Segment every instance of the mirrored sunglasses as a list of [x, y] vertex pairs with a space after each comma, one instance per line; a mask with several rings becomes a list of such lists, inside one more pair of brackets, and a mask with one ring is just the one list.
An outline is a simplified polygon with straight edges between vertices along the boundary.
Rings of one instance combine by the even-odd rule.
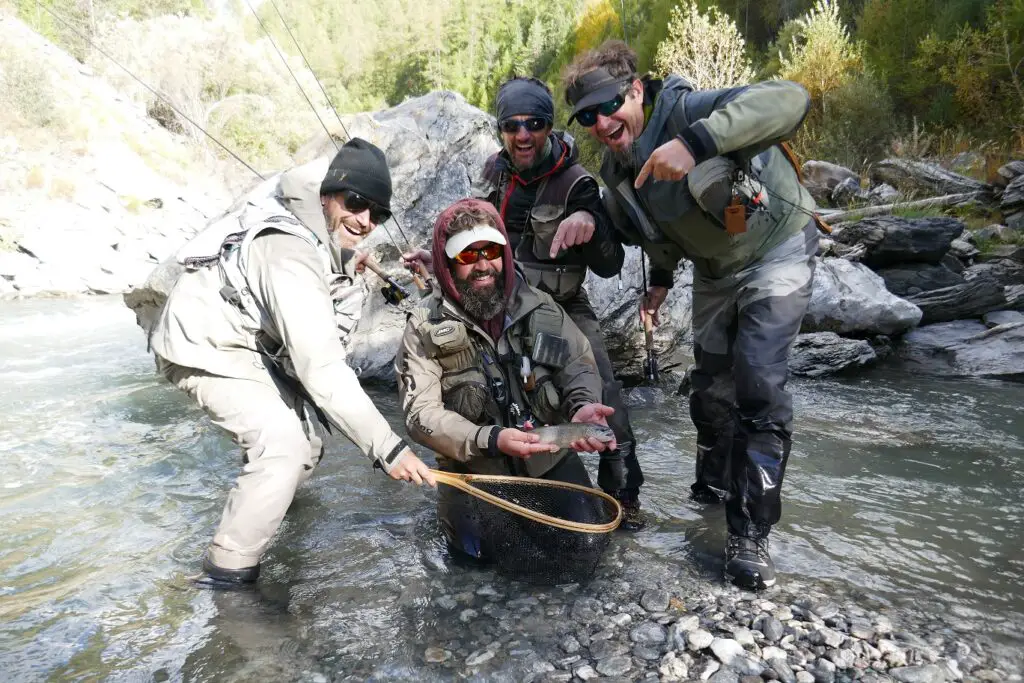
[[364, 197], [358, 193], [352, 190], [347, 189], [340, 192], [344, 202], [345, 208], [349, 211], [356, 214], [369, 210], [370, 216], [370, 221], [377, 226], [391, 218], [391, 211]]
[[632, 83], [627, 83], [616, 97], [588, 108], [581, 110], [575, 115], [575, 119], [581, 126], [589, 128], [595, 125], [599, 114], [606, 117], [610, 116], [617, 112], [624, 104], [626, 93]]
[[530, 132], [538, 132], [544, 130], [549, 124], [545, 118], [539, 117], [534, 117], [523, 120], [511, 119], [505, 119], [499, 123], [499, 128], [503, 133], [516, 135], [520, 129], [524, 127]]
[[482, 258], [489, 260], [495, 260], [501, 258], [504, 248], [503, 246], [495, 243], [491, 243], [484, 247], [480, 248], [467, 248], [458, 253], [453, 257], [453, 261], [461, 265], [471, 265], [476, 263]]

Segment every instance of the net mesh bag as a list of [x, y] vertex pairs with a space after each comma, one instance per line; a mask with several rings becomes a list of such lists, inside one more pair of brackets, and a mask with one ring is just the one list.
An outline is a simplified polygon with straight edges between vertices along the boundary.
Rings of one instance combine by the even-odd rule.
[[621, 508], [616, 500], [599, 490], [562, 482], [511, 476], [460, 475], [444, 472], [438, 478], [439, 483], [446, 484], [440, 491], [439, 518], [450, 543], [459, 551], [492, 563], [499, 572], [513, 579], [542, 584], [583, 582], [592, 576], [610, 540], [610, 532], [617, 528], [621, 517]]

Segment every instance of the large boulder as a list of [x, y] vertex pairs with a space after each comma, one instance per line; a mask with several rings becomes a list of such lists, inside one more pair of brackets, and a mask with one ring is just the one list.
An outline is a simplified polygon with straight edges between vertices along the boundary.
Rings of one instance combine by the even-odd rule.
[[955, 218], [940, 217], [911, 219], [894, 216], [883, 216], [862, 220], [834, 231], [832, 238], [836, 241], [848, 245], [863, 244], [867, 251], [860, 260], [869, 267], [878, 268], [911, 262], [938, 263], [949, 249], [952, 242], [964, 232], [964, 224]]
[[818, 202], [826, 201], [831, 197], [837, 185], [844, 181], [853, 182], [858, 189], [860, 180], [858, 174], [842, 166], [825, 161], [809, 160], [802, 165], [802, 172], [805, 186]]
[[1024, 231], [1024, 172], [1011, 180], [1002, 193], [1000, 204], [1000, 211], [1007, 226], [1016, 230]]
[[996, 259], [969, 266], [964, 272], [965, 281], [984, 276], [991, 278], [1003, 286], [1024, 285], [1024, 263], [1010, 259]]
[[878, 269], [876, 273], [882, 277], [888, 290], [893, 293], [904, 297], [929, 291], [958, 285], [963, 283], [964, 279], [942, 264], [936, 265], [924, 263], [910, 263], [901, 265]]
[[928, 324], [981, 317], [984, 313], [1003, 309], [1008, 307], [1006, 288], [991, 277], [978, 276], [968, 281], [953, 286], [926, 292], [908, 297], [908, 300], [920, 308], [922, 312], [922, 324]]
[[961, 320], [924, 326], [906, 335], [896, 348], [896, 357], [904, 369], [914, 372], [944, 376], [959, 376], [988, 377], [1020, 381], [1024, 380], [1024, 323], [1011, 323], [989, 328], [981, 322]]
[[846, 335], [866, 336], [878, 334], [890, 335], [903, 333], [915, 327], [921, 319], [921, 309], [890, 292], [881, 277], [862, 264], [838, 258], [823, 258], [818, 261], [810, 304], [801, 328], [803, 332], [833, 332]]
[[936, 164], [897, 158], [890, 158], [874, 164], [870, 171], [870, 179], [876, 183], [887, 183], [898, 188], [924, 191], [933, 194], [952, 194], [984, 191], [988, 186], [972, 178], [947, 170]]
[[875, 350], [868, 341], [861, 339], [848, 339], [831, 332], [799, 334], [790, 355], [789, 368], [792, 375], [806, 377], [819, 377], [861, 367], [873, 363], [877, 357]]

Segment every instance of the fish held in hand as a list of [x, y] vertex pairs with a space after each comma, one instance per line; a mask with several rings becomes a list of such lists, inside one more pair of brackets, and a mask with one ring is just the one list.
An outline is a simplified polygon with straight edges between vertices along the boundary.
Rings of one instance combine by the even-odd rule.
[[528, 433], [537, 435], [541, 442], [556, 445], [562, 448], [568, 448], [572, 443], [581, 439], [593, 438], [603, 443], [608, 443], [614, 439], [614, 434], [608, 426], [586, 423], [567, 423], [540, 427], [529, 431]]

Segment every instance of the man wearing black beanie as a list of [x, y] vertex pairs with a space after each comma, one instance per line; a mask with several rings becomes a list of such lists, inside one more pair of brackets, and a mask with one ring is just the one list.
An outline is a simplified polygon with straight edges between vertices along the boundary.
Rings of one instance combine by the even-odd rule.
[[[391, 428], [362, 389], [347, 361], [345, 345], [358, 323], [367, 289], [360, 273], [367, 254], [354, 250], [377, 224], [390, 217], [391, 180], [383, 152], [369, 142], [355, 138], [344, 145], [328, 166], [325, 158], [283, 173], [275, 183], [253, 192], [244, 208], [210, 227], [177, 255], [186, 269], [175, 284], [150, 336], [159, 371], [173, 384], [190, 395], [242, 447], [244, 468], [228, 496], [220, 524], [205, 555], [201, 582], [213, 586], [252, 582], [258, 577], [261, 554], [267, 549], [291, 502], [297, 487], [309, 477], [324, 452], [312, 415], [333, 426], [394, 479], [435, 485], [430, 471]], [[211, 255], [211, 240], [220, 247]]]
[[[602, 489], [620, 499], [626, 513], [621, 528], [636, 531], [644, 526], [638, 495], [644, 478], [635, 453], [635, 438], [597, 319], [583, 286], [588, 269], [601, 277], [610, 277], [620, 272], [625, 252], [615, 236], [600, 197], [597, 181], [577, 162], [578, 153], [571, 136], [562, 131], [553, 131], [554, 105], [550, 89], [539, 79], [518, 76], [501, 84], [496, 97], [496, 116], [503, 149], [488, 159], [481, 189], [475, 194], [488, 200], [499, 212], [507, 229], [514, 256], [523, 269], [529, 284], [553, 296], [591, 343], [603, 384], [603, 403], [616, 410], [608, 419], [620, 448], [601, 455], [598, 482]], [[429, 260], [428, 252], [406, 254], [406, 260]]]

